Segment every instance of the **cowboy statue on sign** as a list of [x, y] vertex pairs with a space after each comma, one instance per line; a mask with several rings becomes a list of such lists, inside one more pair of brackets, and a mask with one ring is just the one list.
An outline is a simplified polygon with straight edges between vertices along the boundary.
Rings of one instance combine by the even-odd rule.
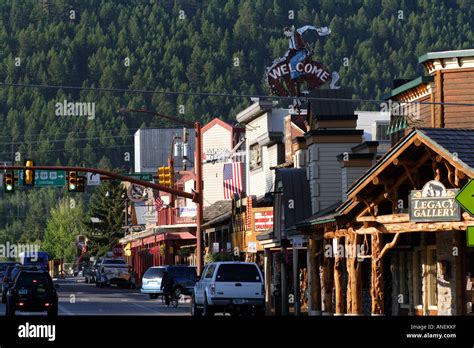
[[308, 90], [313, 89], [330, 82], [330, 89], [336, 89], [340, 87], [335, 85], [339, 77], [337, 72], [330, 73], [328, 69], [320, 63], [312, 60], [313, 51], [305, 42], [303, 38], [303, 34], [308, 31], [315, 31], [319, 37], [326, 36], [332, 32], [329, 27], [319, 27], [307, 25], [295, 30], [295, 26], [283, 28], [283, 32], [289, 41], [289, 48], [284, 57], [274, 60], [271, 66], [267, 68], [267, 81], [273, 93], [282, 96], [292, 96], [297, 97], [301, 95], [300, 89], [302, 84], [305, 83]]

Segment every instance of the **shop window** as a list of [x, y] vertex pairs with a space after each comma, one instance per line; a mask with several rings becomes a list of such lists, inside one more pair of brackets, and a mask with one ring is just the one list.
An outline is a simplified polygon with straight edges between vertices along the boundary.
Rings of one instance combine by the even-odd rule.
[[250, 170], [253, 170], [261, 168], [262, 166], [261, 146], [257, 143], [250, 146]]

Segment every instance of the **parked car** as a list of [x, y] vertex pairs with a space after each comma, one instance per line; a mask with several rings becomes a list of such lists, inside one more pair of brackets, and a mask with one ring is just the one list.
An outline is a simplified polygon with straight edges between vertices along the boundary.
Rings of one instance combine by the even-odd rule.
[[191, 314], [195, 316], [210, 316], [217, 312], [229, 312], [233, 314], [244, 313], [249, 313], [257, 315], [264, 315], [265, 311], [265, 307], [264, 296], [265, 292], [263, 276], [257, 264], [248, 262], [232, 262], [217, 262], [208, 264], [203, 271], [200, 279], [196, 284], [194, 288], [194, 293], [192, 297]]
[[163, 293], [162, 284], [162, 279], [166, 274], [172, 281], [171, 287], [176, 296], [179, 297], [182, 295], [192, 295], [193, 290], [197, 279], [196, 267], [183, 265], [171, 265], [169, 266], [158, 266], [150, 267], [145, 273], [142, 278], [142, 282], [141, 293], [148, 294], [153, 300]]
[[104, 258], [99, 266], [99, 271], [96, 283], [99, 287], [103, 287], [107, 285], [112, 285], [112, 284], [130, 287], [134, 287], [134, 279], [131, 275], [131, 267], [122, 259]]
[[151, 299], [155, 299], [164, 292], [161, 287], [162, 281], [166, 267], [162, 266], [155, 266], [147, 269], [142, 278], [142, 286], [140, 290], [141, 293], [148, 294]]
[[28, 271], [22, 270], [9, 288], [7, 293], [6, 316], [14, 316], [17, 310], [22, 311], [30, 311], [39, 312], [46, 311], [49, 316], [58, 316], [58, 296], [56, 290], [59, 286], [54, 284], [52, 279], [47, 271]]
[[15, 265], [11, 266], [8, 266], [6, 270], [2, 279], [2, 303], [6, 303], [6, 295], [11, 282], [12, 282], [12, 272], [15, 267]]

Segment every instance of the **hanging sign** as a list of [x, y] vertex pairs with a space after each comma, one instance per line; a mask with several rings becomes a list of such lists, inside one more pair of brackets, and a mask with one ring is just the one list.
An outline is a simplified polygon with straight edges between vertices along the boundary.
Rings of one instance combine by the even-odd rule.
[[410, 221], [419, 222], [446, 221], [460, 221], [461, 219], [460, 208], [455, 199], [458, 189], [446, 189], [444, 185], [441, 182], [433, 180], [426, 183], [421, 190], [411, 190], [409, 198], [409, 207]]

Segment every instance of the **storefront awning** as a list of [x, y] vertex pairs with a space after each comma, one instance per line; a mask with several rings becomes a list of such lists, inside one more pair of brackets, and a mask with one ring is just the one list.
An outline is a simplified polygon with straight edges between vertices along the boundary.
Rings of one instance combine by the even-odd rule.
[[196, 239], [195, 235], [194, 235], [189, 232], [164, 232], [166, 233], [158, 234], [156, 237], [156, 242], [158, 242], [166, 240], [183, 240]]

